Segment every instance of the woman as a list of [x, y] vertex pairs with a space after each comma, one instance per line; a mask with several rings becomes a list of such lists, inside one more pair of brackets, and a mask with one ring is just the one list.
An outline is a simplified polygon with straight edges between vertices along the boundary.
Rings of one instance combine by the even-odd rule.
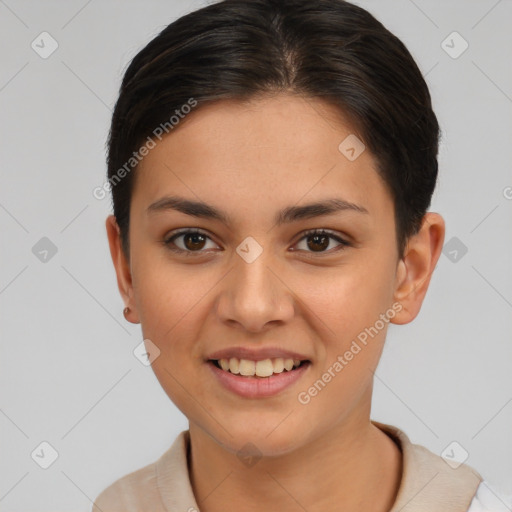
[[442, 248], [445, 231], [443, 217], [428, 210], [436, 182], [439, 128], [425, 81], [406, 47], [365, 10], [342, 0], [224, 0], [189, 14], [169, 25], [134, 58], [125, 74], [112, 122], [108, 158], [108, 188], [112, 190], [114, 213], [105, 222], [126, 320], [142, 325], [147, 358], [166, 393], [189, 420], [189, 427], [159, 460], [116, 481], [97, 497], [95, 511], [153, 511], [296, 510], [435, 511], [480, 510], [486, 489], [478, 472], [464, 464], [448, 463], [422, 446], [412, 444], [400, 429], [370, 420], [373, 374], [379, 362], [389, 324], [407, 324], [417, 316]]

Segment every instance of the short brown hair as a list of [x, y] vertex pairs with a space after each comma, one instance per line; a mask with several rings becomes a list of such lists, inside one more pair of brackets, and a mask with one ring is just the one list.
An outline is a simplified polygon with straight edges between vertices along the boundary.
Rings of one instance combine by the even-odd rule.
[[[341, 109], [350, 119], [358, 135], [377, 160], [379, 173], [389, 190], [394, 202], [398, 253], [402, 256], [408, 238], [417, 232], [430, 203], [436, 183], [438, 168], [437, 157], [440, 132], [427, 85], [415, 61], [403, 43], [363, 8], [342, 0], [223, 0], [187, 14], [167, 26], [134, 57], [125, 73], [113, 115], [108, 144], [108, 178], [110, 182], [146, 138], [192, 98], [197, 102], [196, 111], [204, 103], [224, 99], [247, 99], [266, 93], [290, 92], [313, 98], [320, 98]], [[136, 168], [112, 186], [113, 211], [120, 228], [124, 253], [129, 254], [128, 234], [130, 205]]]

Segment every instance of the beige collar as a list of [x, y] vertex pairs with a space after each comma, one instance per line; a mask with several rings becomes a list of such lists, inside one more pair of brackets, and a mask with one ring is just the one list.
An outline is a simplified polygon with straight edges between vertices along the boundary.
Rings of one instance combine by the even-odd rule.
[[403, 464], [402, 479], [395, 502], [389, 512], [432, 512], [436, 511], [451, 512], [463, 512], [467, 511], [481, 481], [482, 477], [472, 468], [464, 464], [454, 469], [450, 466], [439, 456], [420, 445], [411, 443], [406, 434], [394, 426], [372, 421], [372, 423], [386, 433], [397, 443], [403, 454]]
[[[393, 426], [373, 421], [371, 422], [393, 439], [401, 450], [403, 457], [403, 473], [396, 500], [390, 512], [466, 512], [482, 478], [475, 470], [464, 464], [455, 469], [451, 467], [441, 458], [420, 445], [412, 444], [404, 432]], [[180, 433], [173, 444], [157, 461], [127, 475], [115, 482], [98, 496], [92, 512], [131, 512], [152, 510], [152, 512], [196, 512], [200, 510], [193, 493], [188, 471], [187, 456], [189, 445], [189, 430]]]

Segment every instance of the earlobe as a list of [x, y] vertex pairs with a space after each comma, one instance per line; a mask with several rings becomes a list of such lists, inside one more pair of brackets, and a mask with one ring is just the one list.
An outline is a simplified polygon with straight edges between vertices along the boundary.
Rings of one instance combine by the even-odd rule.
[[397, 324], [405, 324], [410, 322], [418, 315], [423, 301], [426, 295], [432, 274], [436, 266], [443, 247], [445, 231], [445, 224], [443, 218], [437, 213], [429, 212], [424, 216], [422, 225], [419, 231], [409, 239], [403, 258], [399, 262], [397, 267], [394, 300], [402, 305], [402, 309], [390, 322]]
[[133, 289], [131, 271], [130, 265], [122, 249], [120, 230], [114, 215], [109, 215], [106, 220], [106, 228], [110, 251], [116, 274], [118, 288], [125, 305], [123, 312], [126, 319], [132, 323], [139, 323], [138, 317], [133, 298]]

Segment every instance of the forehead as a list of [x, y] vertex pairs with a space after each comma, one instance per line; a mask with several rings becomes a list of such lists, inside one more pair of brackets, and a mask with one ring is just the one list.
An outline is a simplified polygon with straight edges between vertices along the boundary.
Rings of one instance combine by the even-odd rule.
[[[166, 193], [173, 196], [178, 192], [191, 198], [216, 199], [219, 205], [230, 205], [244, 209], [266, 207], [273, 203], [299, 203], [302, 198], [312, 201], [336, 193], [344, 199], [356, 203], [364, 203], [368, 210], [381, 209], [390, 201], [386, 188], [376, 170], [374, 158], [366, 148], [356, 159], [349, 159], [339, 146], [347, 141], [358, 144], [354, 128], [341, 111], [321, 100], [282, 94], [248, 101], [224, 100], [201, 106], [189, 114], [170, 134], [165, 136], [143, 159], [138, 167], [132, 202], [137, 201], [141, 207], [157, 200]], [[357, 153], [364, 146], [356, 146]]]

